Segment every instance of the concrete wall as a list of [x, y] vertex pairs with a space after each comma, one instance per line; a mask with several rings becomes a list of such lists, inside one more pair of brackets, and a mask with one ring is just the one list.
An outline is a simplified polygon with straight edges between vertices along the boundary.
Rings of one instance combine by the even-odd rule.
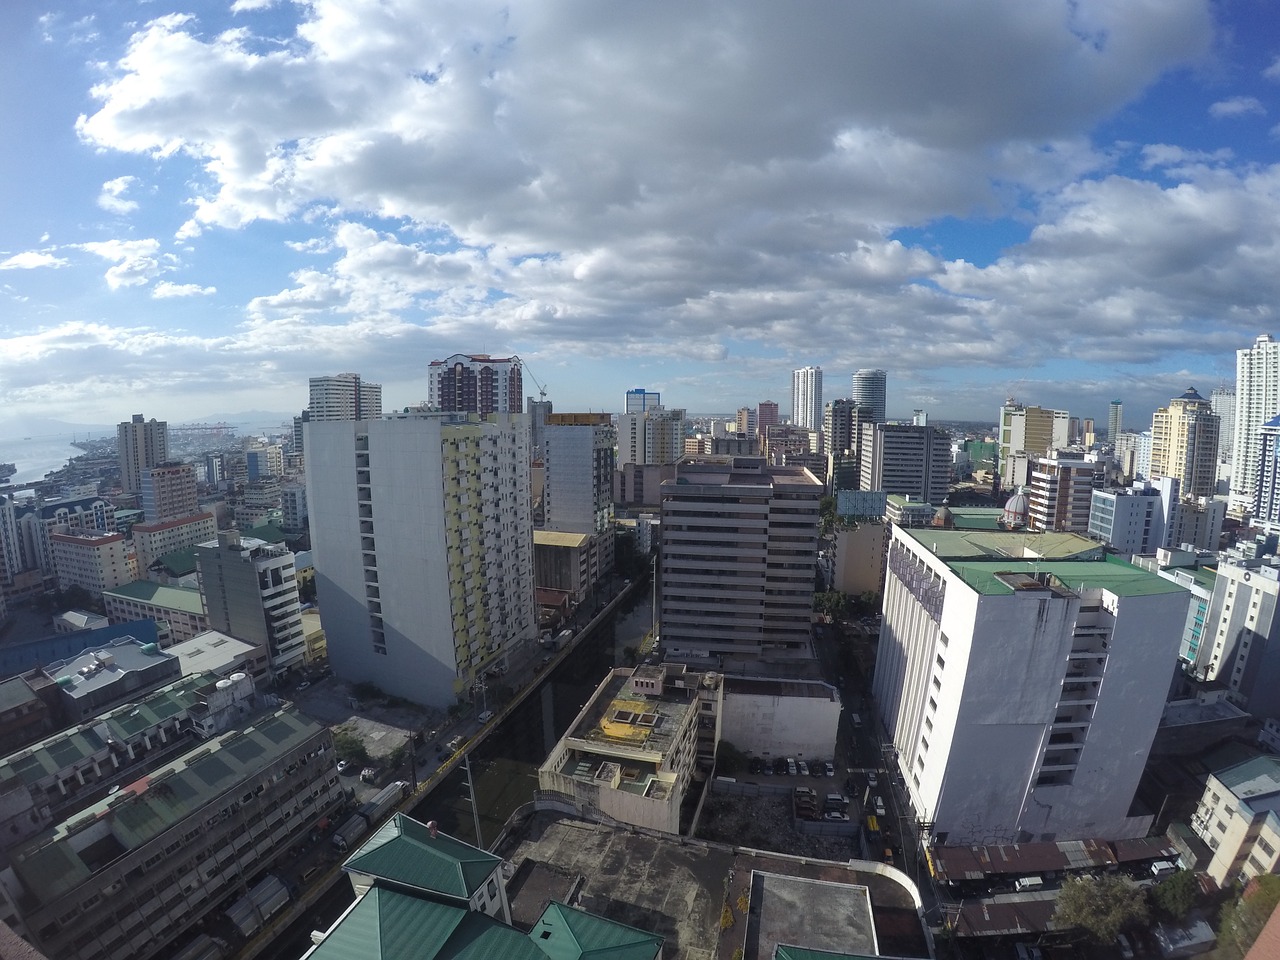
[[841, 705], [833, 690], [829, 698], [757, 695], [725, 692], [720, 736], [748, 755], [766, 758], [782, 756], [800, 759], [830, 759], [834, 756]]

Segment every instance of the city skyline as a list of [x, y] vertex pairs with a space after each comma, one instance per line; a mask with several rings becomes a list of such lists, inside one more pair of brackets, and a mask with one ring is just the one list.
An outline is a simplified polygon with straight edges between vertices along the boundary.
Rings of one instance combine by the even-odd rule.
[[862, 367], [889, 370], [888, 415], [994, 420], [1004, 396], [1105, 421], [1107, 401], [1120, 396], [1136, 422], [1193, 383], [1205, 394], [1234, 376], [1234, 352], [1275, 329], [1280, 282], [1271, 266], [1280, 243], [1280, 166], [1274, 164], [1280, 60], [1264, 10], [1186, 0], [1139, 14], [1102, 3], [1027, 5], [995, 0], [967, 10], [921, 1], [889, 13], [838, 4], [792, 9], [647, 7], [592, 17], [571, 2], [525, 5], [239, 1], [213, 9], [164, 1], [145, 5], [74, 0], [47, 14], [20, 3], [0, 10], [8, 82], [0, 101], [9, 135], [0, 151], [0, 303], [0, 394], [10, 415], [115, 422], [142, 408], [182, 422], [216, 410], [291, 410], [307, 377], [353, 369], [384, 385], [391, 407], [427, 398], [426, 363], [460, 352], [520, 356], [562, 410], [614, 409], [619, 383], [643, 383], [690, 411], [723, 412], [786, 392], [792, 369], [821, 365], [831, 388]]

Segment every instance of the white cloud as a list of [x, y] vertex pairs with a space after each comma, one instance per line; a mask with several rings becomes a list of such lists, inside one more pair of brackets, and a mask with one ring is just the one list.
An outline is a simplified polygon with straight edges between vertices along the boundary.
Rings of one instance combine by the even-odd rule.
[[51, 268], [65, 267], [69, 262], [64, 258], [60, 258], [47, 251], [26, 251], [10, 256], [0, 262], [0, 270]]
[[144, 285], [159, 274], [164, 268], [158, 255], [159, 242], [152, 238], [140, 240], [115, 240], [88, 242], [79, 245], [81, 249], [115, 263], [104, 273], [109, 287], [114, 290], [124, 287]]
[[234, 14], [249, 12], [254, 12], [268, 9], [276, 4], [278, 0], [235, 0], [231, 7], [231, 12]]
[[201, 286], [197, 284], [176, 284], [166, 281], [158, 281], [152, 291], [152, 297], [156, 299], [214, 295], [217, 291], [215, 286]]
[[123, 215], [132, 212], [138, 208], [138, 202], [124, 198], [124, 194], [136, 181], [135, 177], [126, 175], [109, 180], [104, 183], [97, 201], [99, 207], [109, 212]]
[[1280, 56], [1277, 56], [1270, 65], [1264, 70], [1262, 75], [1267, 79], [1280, 81]]
[[1265, 114], [1265, 108], [1258, 98], [1250, 96], [1236, 96], [1212, 104], [1209, 108], [1210, 115], [1215, 118], [1234, 118], [1254, 114]]

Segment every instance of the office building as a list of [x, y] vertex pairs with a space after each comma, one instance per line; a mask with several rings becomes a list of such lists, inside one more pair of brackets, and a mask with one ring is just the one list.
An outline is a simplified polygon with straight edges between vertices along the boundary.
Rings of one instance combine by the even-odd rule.
[[294, 556], [289, 550], [230, 530], [219, 533], [216, 541], [199, 545], [195, 550], [200, 586], [210, 628], [255, 645], [265, 651], [275, 680], [281, 679], [292, 668], [301, 665], [305, 651]]
[[122, 492], [126, 495], [137, 495], [141, 493], [144, 471], [169, 460], [167, 423], [154, 420], [144, 421], [142, 414], [134, 414], [131, 421], [119, 423], [117, 429], [117, 454], [119, 463]]
[[815, 431], [821, 430], [823, 409], [822, 388], [822, 369], [816, 365], [793, 370], [792, 389], [792, 412], [791, 423]]
[[1230, 491], [1231, 510], [1238, 514], [1246, 513], [1252, 506], [1256, 492], [1259, 461], [1258, 431], [1263, 424], [1280, 413], [1280, 344], [1268, 333], [1257, 337], [1252, 347], [1237, 350], [1236, 406]]
[[305, 484], [295, 482], [279, 487], [281, 522], [281, 527], [284, 532], [290, 534], [301, 534], [308, 530], [308, 512], [306, 498]]
[[779, 406], [775, 401], [765, 400], [758, 403], [756, 419], [756, 429], [759, 437], [765, 437], [769, 429], [780, 423]]
[[284, 450], [276, 443], [266, 445], [256, 445], [246, 450], [244, 455], [246, 464], [247, 478], [250, 482], [259, 481], [272, 477], [277, 478], [284, 476]]
[[1151, 448], [1151, 474], [1152, 478], [1171, 477], [1178, 479], [1184, 496], [1197, 497], [1212, 496], [1216, 486], [1220, 424], [1209, 403], [1192, 386], [1181, 395], [1171, 400], [1167, 406], [1157, 410], [1153, 416]]
[[643, 386], [627, 390], [624, 399], [624, 414], [642, 414], [652, 409], [661, 407], [661, 397], [659, 392], [646, 390]]
[[1110, 401], [1108, 413], [1108, 442], [1114, 444], [1117, 438], [1123, 430], [1123, 402], [1118, 399]]
[[1084, 533], [1089, 529], [1090, 506], [1094, 489], [1101, 486], [1102, 475], [1098, 463], [1060, 453], [1053, 456], [1031, 457], [1031, 476], [1026, 491], [1029, 502], [1028, 520], [1030, 530]]
[[1051, 451], [1068, 447], [1070, 412], [1025, 405], [1010, 397], [1000, 409], [999, 446], [998, 453], [1002, 484], [1007, 490], [1030, 483], [1030, 457], [1043, 456]]
[[89, 530], [69, 530], [62, 533], [51, 534], [50, 538], [60, 590], [64, 591], [77, 586], [96, 598], [101, 596], [104, 591], [136, 580], [136, 569], [133, 559], [128, 552], [123, 534]]
[[523, 407], [522, 362], [518, 357], [496, 358], [486, 354], [468, 355], [457, 354], [446, 359], [431, 361], [428, 371], [428, 404], [433, 410], [449, 412], [471, 412], [486, 416], [492, 413], [521, 414]]
[[723, 461], [681, 462], [676, 479], [661, 484], [662, 560], [659, 585], [661, 642], [670, 657], [729, 657], [748, 660], [810, 657], [810, 622], [819, 526], [818, 507], [824, 488], [808, 471], [800, 468], [768, 466], [758, 458], [727, 458]]
[[545, 528], [549, 530], [612, 535], [613, 506], [612, 495], [616, 434], [610, 413], [567, 413], [550, 415], [545, 429], [546, 445], [546, 477], [544, 491]]
[[1225, 520], [1227, 504], [1225, 500], [1206, 497], [1194, 498], [1184, 497], [1175, 505], [1166, 539], [1167, 544], [1172, 547], [1190, 547], [1194, 549], [1216, 551], [1221, 548], [1221, 537]]
[[856, 453], [860, 435], [860, 428], [863, 423], [873, 422], [872, 412], [867, 408], [859, 406], [854, 400], [847, 398], [840, 398], [825, 403], [822, 425], [823, 441], [823, 452], [835, 456], [850, 453]]
[[480, 417], [413, 409], [383, 420], [308, 425], [307, 493], [318, 594], [332, 667], [344, 680], [371, 682], [389, 694], [441, 709], [456, 703], [489, 668], [505, 665], [508, 655], [537, 638], [533, 566], [533, 532], [527, 423], [521, 413]]
[[1231, 463], [1233, 454], [1235, 433], [1236, 391], [1234, 385], [1220, 385], [1211, 392], [1210, 402], [1214, 414], [1218, 416], [1220, 424], [1219, 437], [1219, 463]]
[[759, 428], [759, 413], [757, 408], [742, 407], [737, 411], [736, 432], [753, 436], [759, 436], [761, 432]]
[[878, 423], [886, 421], [887, 373], [881, 369], [860, 369], [853, 374], [851, 398], [857, 405], [867, 407], [870, 411], [871, 420]]
[[380, 417], [382, 413], [382, 385], [363, 380], [357, 373], [344, 373], [336, 375], [309, 378], [309, 408], [295, 425], [295, 434], [299, 433], [304, 424], [311, 421], [348, 420]]
[[687, 422], [685, 409], [665, 409], [659, 405], [637, 414], [624, 414], [618, 417], [618, 464], [672, 464], [683, 456]]
[[858, 454], [861, 472], [860, 489], [897, 494], [940, 505], [947, 498], [952, 476], [951, 439], [945, 431], [933, 427], [875, 422], [861, 424]]
[[141, 502], [146, 522], [152, 524], [180, 517], [188, 517], [198, 512], [197, 486], [194, 465], [172, 460], [143, 470]]
[[1082, 560], [1073, 557], [1096, 555], [1097, 547], [1082, 537], [894, 527], [889, 549], [882, 624], [873, 689], [911, 803], [918, 819], [931, 823], [936, 843], [954, 845], [1146, 837], [1154, 817], [1131, 812], [1139, 779], [1160, 721], [1190, 597], [1180, 586], [1114, 558]]
[[1138, 482], [1130, 489], [1092, 489], [1087, 535], [1112, 547], [1122, 556], [1137, 554], [1151, 554], [1168, 545], [1167, 536], [1178, 499], [1178, 480], [1166, 477], [1155, 485]]

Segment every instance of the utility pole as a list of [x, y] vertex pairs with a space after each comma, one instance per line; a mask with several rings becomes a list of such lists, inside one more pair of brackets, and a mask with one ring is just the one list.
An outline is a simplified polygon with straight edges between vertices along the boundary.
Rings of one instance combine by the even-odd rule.
[[485, 849], [483, 844], [482, 839], [476, 791], [471, 769], [469, 751], [464, 756], [464, 766], [472, 809], [476, 839], [476, 846], [481, 849]]

